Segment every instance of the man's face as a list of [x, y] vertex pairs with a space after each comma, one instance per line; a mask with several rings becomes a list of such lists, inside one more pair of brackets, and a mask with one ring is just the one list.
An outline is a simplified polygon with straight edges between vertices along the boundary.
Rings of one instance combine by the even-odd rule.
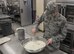
[[57, 12], [54, 12], [53, 14], [52, 12], [52, 16], [54, 16], [54, 18], [57, 14]]
[[56, 17], [57, 16], [59, 12], [56, 12], [52, 13], [52, 16]]

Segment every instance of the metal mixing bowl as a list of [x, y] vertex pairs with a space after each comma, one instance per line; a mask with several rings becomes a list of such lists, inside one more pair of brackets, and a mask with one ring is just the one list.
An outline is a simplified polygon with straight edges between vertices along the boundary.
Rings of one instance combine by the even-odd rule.
[[31, 38], [24, 40], [22, 44], [23, 48], [27, 42], [31, 41], [35, 41], [39, 40], [45, 42], [46, 45], [43, 47], [37, 50], [30, 50], [25, 48], [26, 51], [30, 53], [36, 53], [40, 52], [46, 47], [47, 43], [46, 39], [42, 38], [35, 38], [35, 40], [31, 40], [33, 39]]

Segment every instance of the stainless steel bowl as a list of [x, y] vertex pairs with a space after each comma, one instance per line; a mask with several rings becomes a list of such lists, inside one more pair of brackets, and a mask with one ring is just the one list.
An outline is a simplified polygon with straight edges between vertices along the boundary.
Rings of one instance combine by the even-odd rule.
[[32, 41], [38, 41], [36, 40], [40, 41], [38, 40], [45, 42], [46, 45], [43, 47], [37, 50], [30, 50], [25, 48], [26, 51], [30, 53], [37, 53], [41, 51], [46, 47], [47, 43], [46, 39], [42, 38], [35, 38], [35, 40], [31, 40], [33, 39], [31, 38], [24, 40], [22, 44], [23, 48], [27, 42]]

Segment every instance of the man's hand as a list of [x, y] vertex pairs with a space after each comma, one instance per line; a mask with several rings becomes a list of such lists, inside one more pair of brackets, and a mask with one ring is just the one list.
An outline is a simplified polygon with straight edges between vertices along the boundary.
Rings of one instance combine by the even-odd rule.
[[48, 40], [48, 44], [47, 42], [48, 46], [50, 44], [52, 44], [52, 38], [51, 38], [49, 39]]
[[32, 31], [33, 34], [37, 33], [36, 32], [36, 28], [33, 28]]

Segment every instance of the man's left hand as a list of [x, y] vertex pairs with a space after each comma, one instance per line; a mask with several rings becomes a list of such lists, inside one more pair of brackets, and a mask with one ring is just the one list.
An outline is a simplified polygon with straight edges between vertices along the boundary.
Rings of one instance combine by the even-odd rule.
[[48, 44], [47, 42], [48, 46], [50, 44], [52, 44], [52, 38], [51, 38], [49, 39], [48, 40]]

